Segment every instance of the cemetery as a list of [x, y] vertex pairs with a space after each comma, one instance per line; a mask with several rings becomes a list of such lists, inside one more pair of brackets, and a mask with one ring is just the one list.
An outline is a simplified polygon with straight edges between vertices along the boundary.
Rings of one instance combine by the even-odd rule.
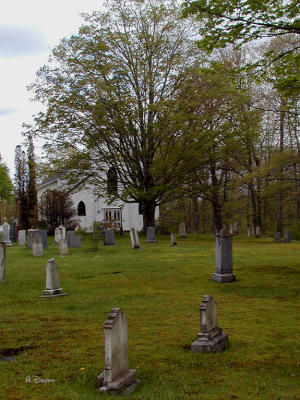
[[[56, 245], [53, 235], [47, 237], [47, 247], [42, 247], [42, 255], [35, 257], [33, 253], [36, 237], [41, 247], [43, 234], [32, 233], [32, 249], [13, 241], [11, 246], [2, 245], [0, 253], [1, 329], [0, 366], [2, 379], [0, 399], [88, 399], [113, 398], [120, 392], [123, 398], [143, 399], [296, 399], [299, 394], [299, 363], [295, 349], [299, 342], [299, 320], [297, 315], [299, 282], [300, 243], [296, 241], [276, 243], [273, 237], [249, 238], [246, 233], [231, 237], [226, 230], [221, 238], [214, 235], [188, 235], [182, 238], [176, 233], [177, 246], [170, 245], [170, 235], [155, 234], [155, 244], [147, 243], [148, 236], [133, 230], [121, 236], [115, 233], [113, 246], [101, 244], [95, 252], [88, 252], [91, 245], [89, 234], [84, 234], [79, 242], [76, 235], [68, 235], [69, 245], [75, 236], [76, 246], [68, 248], [66, 238], [60, 237]], [[214, 279], [214, 274], [225, 275], [225, 279]], [[67, 251], [61, 253], [62, 241]], [[106, 240], [112, 237], [109, 231]], [[232, 278], [226, 280], [228, 272]], [[226, 242], [230, 236], [231, 243]]]

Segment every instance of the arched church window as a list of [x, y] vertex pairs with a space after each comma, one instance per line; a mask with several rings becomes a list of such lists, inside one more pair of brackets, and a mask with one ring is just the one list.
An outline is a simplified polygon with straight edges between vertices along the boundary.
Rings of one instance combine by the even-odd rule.
[[108, 170], [107, 175], [107, 190], [108, 194], [113, 195], [117, 194], [118, 190], [118, 189], [117, 171], [115, 167], [112, 167]]
[[80, 201], [77, 208], [78, 212], [78, 216], [86, 216], [86, 207], [84, 202], [82, 201]]

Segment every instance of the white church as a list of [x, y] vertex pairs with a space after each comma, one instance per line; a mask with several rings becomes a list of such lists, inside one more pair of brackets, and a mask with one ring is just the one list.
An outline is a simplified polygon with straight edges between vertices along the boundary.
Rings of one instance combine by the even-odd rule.
[[[124, 231], [129, 231], [132, 227], [140, 231], [143, 227], [143, 217], [139, 210], [139, 203], [127, 203], [120, 201], [108, 205], [105, 199], [97, 196], [93, 192], [93, 188], [91, 185], [83, 188], [80, 184], [73, 187], [70, 191], [70, 196], [73, 202], [73, 206], [77, 211], [77, 216], [76, 218], [79, 222], [80, 227], [90, 229], [93, 225], [94, 222], [111, 222], [111, 226], [117, 229], [123, 228]], [[62, 174], [56, 174], [36, 187], [39, 201], [43, 193], [48, 190], [64, 190], [66, 185]], [[157, 219], [159, 215], [159, 210], [157, 206], [155, 213], [155, 219]]]

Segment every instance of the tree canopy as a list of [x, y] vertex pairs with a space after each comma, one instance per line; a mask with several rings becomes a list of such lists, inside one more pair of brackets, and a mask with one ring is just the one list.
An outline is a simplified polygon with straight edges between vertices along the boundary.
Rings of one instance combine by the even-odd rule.
[[3, 202], [11, 202], [13, 198], [13, 186], [10, 178], [8, 169], [6, 165], [2, 160], [0, 154], [0, 201]]

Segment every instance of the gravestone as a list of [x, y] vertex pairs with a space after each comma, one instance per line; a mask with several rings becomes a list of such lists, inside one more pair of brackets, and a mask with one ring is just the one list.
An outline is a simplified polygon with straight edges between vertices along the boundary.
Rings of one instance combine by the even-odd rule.
[[38, 230], [33, 232], [31, 237], [32, 239], [32, 252], [33, 256], [43, 256], [43, 248], [42, 233]]
[[3, 241], [6, 245], [7, 246], [12, 246], [12, 244], [10, 238], [10, 225], [6, 222], [4, 222], [3, 225]]
[[147, 238], [146, 243], [157, 243], [157, 241], [155, 237], [155, 227], [147, 227]]
[[32, 236], [34, 232], [40, 232], [42, 237], [42, 239], [43, 249], [48, 248], [48, 243], [47, 230], [37, 229], [29, 229], [28, 232], [28, 242], [27, 246], [28, 248], [32, 248]]
[[287, 242], [291, 242], [291, 234], [290, 230], [286, 229], [288, 230], [285, 230], [285, 241]]
[[67, 231], [66, 234], [67, 240], [67, 244], [69, 248], [74, 248], [81, 247], [82, 245], [82, 235], [78, 235], [76, 234], [72, 231]]
[[111, 245], [115, 245], [115, 240], [114, 229], [107, 229], [105, 232], [104, 241], [104, 245], [107, 246]]
[[6, 245], [4, 242], [0, 242], [0, 284], [4, 283], [5, 281], [5, 271], [6, 253]]
[[63, 296], [68, 295], [68, 293], [64, 293], [62, 288], [60, 286], [58, 270], [57, 265], [55, 262], [54, 258], [53, 258], [49, 260], [48, 261], [46, 265], [46, 288], [43, 292], [43, 295], [39, 297], [45, 298]]
[[66, 238], [64, 239], [60, 239], [58, 242], [59, 247], [60, 255], [68, 255], [68, 247], [67, 240]]
[[202, 302], [200, 306], [200, 333], [198, 333], [196, 341], [192, 343], [191, 348], [192, 352], [207, 352], [209, 353], [223, 351], [228, 345], [228, 339], [227, 335], [222, 332], [222, 328], [218, 327], [217, 319], [217, 315], [216, 304], [213, 298], [208, 295], [204, 295]]
[[181, 222], [179, 225], [179, 234], [181, 238], [187, 237], [186, 236], [186, 227], [185, 222]]
[[127, 321], [127, 316], [118, 308], [113, 308], [109, 314], [104, 324], [105, 344], [105, 369], [98, 377], [96, 386], [101, 388], [98, 390], [102, 393], [108, 393], [117, 394], [125, 390], [129, 392], [133, 390], [139, 381], [136, 376], [136, 370], [129, 369], [128, 356], [128, 344]]
[[24, 246], [26, 241], [26, 230], [19, 230], [18, 233], [18, 245], [20, 246]]
[[55, 229], [55, 232], [54, 243], [57, 244], [59, 243], [59, 240], [67, 238], [66, 237], [66, 228], [64, 226], [60, 225]]
[[175, 239], [175, 234], [173, 233], [171, 233], [171, 246], [173, 247], [177, 246], [176, 237]]
[[238, 226], [238, 222], [234, 222], [233, 229], [233, 233], [234, 235], [238, 235], [239, 233]]
[[261, 230], [260, 226], [256, 226], [256, 237], [261, 237]]
[[133, 249], [140, 249], [140, 243], [137, 231], [135, 228], [131, 228], [130, 231], [130, 236]]
[[281, 242], [281, 232], [275, 232], [275, 242]]
[[232, 236], [233, 232], [233, 228], [231, 222], [229, 225], [229, 232]]
[[16, 242], [16, 222], [12, 222], [11, 224], [10, 222], [10, 238], [11, 242]]
[[247, 236], [250, 237], [251, 235], [250, 227], [247, 227]]
[[215, 272], [212, 276], [212, 280], [222, 283], [235, 281], [235, 276], [232, 272], [232, 235], [225, 229], [227, 228], [222, 228], [216, 235], [216, 243], [215, 266]]

